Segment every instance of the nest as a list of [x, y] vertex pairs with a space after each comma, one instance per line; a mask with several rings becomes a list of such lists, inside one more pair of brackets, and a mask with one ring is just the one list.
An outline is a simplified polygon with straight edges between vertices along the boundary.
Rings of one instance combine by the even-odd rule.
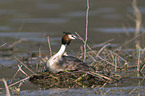
[[[29, 81], [30, 81], [34, 84], [36, 84], [44, 88], [77, 88], [92, 87], [97, 87], [104, 84], [104, 83], [108, 83], [109, 81], [104, 79], [97, 76], [95, 76], [91, 74], [86, 73], [77, 71], [72, 71], [74, 72], [62, 72], [56, 73], [46, 72], [42, 72], [37, 74], [30, 77]], [[112, 80], [114, 81], [113, 78]]]

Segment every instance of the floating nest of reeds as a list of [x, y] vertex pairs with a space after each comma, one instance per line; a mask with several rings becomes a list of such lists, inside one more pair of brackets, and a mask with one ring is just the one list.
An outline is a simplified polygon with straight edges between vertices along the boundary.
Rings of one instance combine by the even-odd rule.
[[30, 81], [34, 84], [36, 84], [40, 86], [40, 87], [47, 88], [78, 88], [93, 87], [97, 87], [101, 85], [111, 83], [118, 82], [120, 78], [119, 79], [115, 79], [110, 77], [107, 78], [111, 79], [111, 81], [101, 77], [101, 79], [99, 76], [95, 76], [91, 74], [86, 73], [78, 71], [75, 71], [71, 72], [61, 72], [57, 73], [47, 72], [42, 72], [37, 74], [30, 77], [29, 81]]

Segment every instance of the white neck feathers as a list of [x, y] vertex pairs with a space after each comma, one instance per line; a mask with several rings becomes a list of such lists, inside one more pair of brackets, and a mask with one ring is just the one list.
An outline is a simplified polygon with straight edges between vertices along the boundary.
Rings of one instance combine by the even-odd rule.
[[58, 57], [56, 56], [62, 56], [65, 51], [66, 47], [66, 45], [62, 44], [59, 50], [54, 56]]
[[47, 67], [49, 67], [49, 69], [54, 70], [55, 70], [55, 66], [56, 62], [60, 60], [62, 56], [65, 51], [67, 45], [62, 44], [59, 50], [56, 54], [51, 57], [50, 58], [47, 63]]

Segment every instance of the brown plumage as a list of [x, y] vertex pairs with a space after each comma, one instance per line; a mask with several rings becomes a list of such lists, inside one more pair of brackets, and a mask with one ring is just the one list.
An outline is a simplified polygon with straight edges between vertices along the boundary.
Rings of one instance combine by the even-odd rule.
[[75, 57], [71, 56], [62, 56], [62, 59], [59, 60], [57, 64], [58, 65], [60, 66], [57, 66], [58, 68], [66, 71], [76, 70], [77, 72], [79, 70], [88, 71], [92, 69], [85, 63], [79, 59]]
[[68, 35], [64, 35], [62, 39], [62, 44], [66, 44], [69, 45], [71, 41], [72, 40], [68, 38]]

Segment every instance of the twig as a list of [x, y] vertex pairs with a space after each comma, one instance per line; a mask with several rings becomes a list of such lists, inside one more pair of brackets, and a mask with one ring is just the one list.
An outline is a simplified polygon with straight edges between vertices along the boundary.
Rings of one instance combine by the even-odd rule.
[[83, 77], [87, 76], [87, 72], [86, 74], [84, 74], [75, 80], [75, 82], [77, 82], [81, 81]]
[[21, 39], [17, 41], [8, 46], [8, 48], [13, 48], [16, 44], [20, 43], [25, 40], [27, 39]]
[[104, 83], [102, 87], [100, 89], [104, 88], [107, 84], [107, 83], [108, 82]]
[[121, 59], [125, 62], [125, 65], [128, 65], [128, 62], [123, 58], [114, 52], [110, 50], [109, 51]]
[[39, 48], [39, 56], [41, 59], [41, 48]]
[[[115, 64], [117, 67], [117, 56], [115, 56], [114, 60], [115, 58]], [[115, 66], [115, 72], [117, 72], [117, 68]]]
[[[137, 0], [133, 0], [132, 7], [133, 5], [135, 18], [136, 27], [136, 31], [134, 35], [137, 36], [139, 35], [142, 21], [142, 15], [140, 11], [137, 6]], [[138, 59], [137, 66], [137, 75], [139, 78], [140, 64], [140, 43], [138, 39], [136, 39], [136, 47]]]
[[31, 72], [34, 74], [34, 72], [30, 69], [23, 63], [16, 57], [14, 58], [18, 61]]
[[134, 90], [137, 90], [135, 89], [139, 87], [138, 86], [134, 88], [133, 88], [128, 95], [131, 95]]
[[142, 33], [138, 35], [127, 41], [121, 45], [117, 48], [115, 50], [131, 42], [144, 34], [145, 34], [145, 31], [142, 32]]
[[8, 43], [5, 43], [1, 45], [0, 48], [6, 45]]
[[[13, 80], [16, 76], [17, 74], [20, 70], [19, 68], [11, 80], [10, 84], [11, 84]], [[19, 66], [22, 67], [22, 66], [23, 65]]]
[[[88, 46], [89, 50], [91, 50], [96, 56], [97, 57], [102, 60], [113, 66], [116, 66], [117, 68], [119, 67], [110, 62], [104, 59], [96, 54], [95, 51], [94, 52], [88, 44], [87, 43], [87, 48]], [[75, 31], [76, 36], [77, 34], [79, 38], [84, 42], [85, 42], [80, 35], [76, 32]]]
[[20, 68], [23, 66], [18, 65], [20, 71], [27, 76], [29, 76]]
[[92, 48], [95, 48], [100, 46], [101, 45], [106, 44], [114, 40], [115, 39], [111, 39], [109, 40], [108, 40], [104, 42], [93, 46]]
[[48, 38], [48, 42], [50, 54], [51, 57], [52, 55], [51, 44], [50, 43], [49, 36], [46, 38]]
[[144, 67], [145, 69], [145, 64], [144, 64], [140, 71], [143, 71]]
[[112, 83], [113, 81], [113, 79], [106, 76], [102, 74], [96, 72], [90, 71], [88, 72], [87, 73], [100, 78], [100, 79], [104, 79], [103, 78], [107, 80], [108, 80], [109, 83]]
[[88, 53], [88, 55], [92, 58], [94, 62], [97, 62], [95, 58], [91, 55]]
[[84, 57], [83, 61], [85, 61], [86, 57], [86, 51], [87, 41], [88, 29], [88, 18], [89, 6], [89, 0], [87, 0], [87, 5], [86, 18], [86, 32], [85, 36], [84, 49]]
[[104, 94], [105, 95], [112, 89], [108, 89]]
[[138, 55], [137, 53], [138, 56], [137, 67], [137, 77], [141, 76], [140, 75], [140, 46], [137, 51], [138, 51]]
[[100, 49], [97, 54], [99, 57], [99, 55], [103, 49], [110, 45], [110, 43], [107, 44]]
[[9, 86], [8, 88], [7, 83], [5, 79], [3, 78], [1, 79], [0, 80], [1, 81], [3, 81], [6, 89], [6, 96], [10, 96]]
[[[14, 83], [8, 86], [10, 87], [18, 83], [23, 82], [31, 77], [32, 76], [29, 76], [25, 78]], [[32, 75], [34, 75], [33, 73]]]
[[136, 25], [136, 29], [135, 36], [139, 34], [141, 25], [142, 17], [141, 13], [137, 6], [137, 0], [133, 0], [132, 7], [133, 5], [134, 10], [134, 14], [136, 18], [135, 19]]

